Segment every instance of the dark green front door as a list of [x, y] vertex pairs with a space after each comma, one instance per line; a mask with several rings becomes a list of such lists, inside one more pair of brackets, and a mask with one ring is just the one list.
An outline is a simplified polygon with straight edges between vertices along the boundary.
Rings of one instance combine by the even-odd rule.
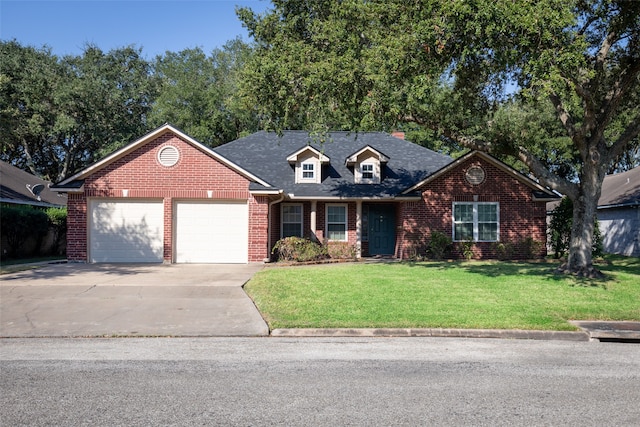
[[393, 255], [395, 252], [395, 205], [391, 204], [381, 204], [379, 205], [371, 205], [369, 208], [369, 216], [368, 220], [369, 226], [369, 255], [373, 256], [378, 255]]

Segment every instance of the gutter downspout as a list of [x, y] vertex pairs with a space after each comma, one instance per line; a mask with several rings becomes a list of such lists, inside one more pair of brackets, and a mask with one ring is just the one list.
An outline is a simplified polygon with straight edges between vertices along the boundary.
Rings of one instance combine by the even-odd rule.
[[265, 264], [271, 261], [271, 235], [272, 223], [271, 219], [272, 213], [272, 205], [282, 202], [285, 198], [284, 192], [283, 190], [279, 190], [280, 197], [273, 201], [269, 202], [268, 207], [268, 225], [267, 248], [267, 256], [264, 260]]

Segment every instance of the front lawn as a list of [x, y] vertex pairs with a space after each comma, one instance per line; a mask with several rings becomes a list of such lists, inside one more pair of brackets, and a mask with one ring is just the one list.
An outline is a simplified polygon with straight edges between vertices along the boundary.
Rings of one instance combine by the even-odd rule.
[[573, 319], [626, 320], [640, 321], [640, 258], [608, 257], [608, 263], [597, 266], [608, 275], [606, 280], [586, 280], [554, 275], [555, 263], [471, 262], [438, 262], [371, 264], [362, 263], [297, 267], [279, 267], [267, 268], [257, 274], [245, 287], [271, 328], [443, 328], [565, 330], [576, 329], [566, 321]]

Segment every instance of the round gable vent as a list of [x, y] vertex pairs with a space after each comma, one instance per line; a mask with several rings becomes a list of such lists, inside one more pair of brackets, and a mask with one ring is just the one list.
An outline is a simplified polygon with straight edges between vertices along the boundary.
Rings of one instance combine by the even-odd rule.
[[170, 167], [175, 165], [179, 159], [179, 152], [177, 148], [173, 146], [165, 146], [159, 150], [158, 155], [158, 160], [160, 164], [166, 167]]
[[472, 185], [478, 185], [482, 183], [485, 179], [485, 172], [483, 168], [479, 166], [472, 166], [467, 170], [465, 174], [465, 178], [468, 183]]

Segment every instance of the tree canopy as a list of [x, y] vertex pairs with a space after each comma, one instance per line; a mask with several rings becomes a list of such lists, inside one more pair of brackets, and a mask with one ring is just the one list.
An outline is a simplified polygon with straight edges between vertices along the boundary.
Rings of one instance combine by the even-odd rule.
[[254, 109], [243, 107], [237, 93], [239, 71], [252, 51], [250, 46], [240, 40], [233, 40], [208, 55], [196, 48], [175, 53], [167, 52], [151, 61], [145, 59], [140, 48], [124, 47], [105, 52], [93, 45], [86, 46], [82, 55], [58, 57], [45, 47], [22, 46], [16, 41], [0, 41], [0, 127], [1, 159], [41, 177], [57, 182], [166, 122], [175, 125], [206, 145], [216, 146], [257, 130], [258, 121]]

